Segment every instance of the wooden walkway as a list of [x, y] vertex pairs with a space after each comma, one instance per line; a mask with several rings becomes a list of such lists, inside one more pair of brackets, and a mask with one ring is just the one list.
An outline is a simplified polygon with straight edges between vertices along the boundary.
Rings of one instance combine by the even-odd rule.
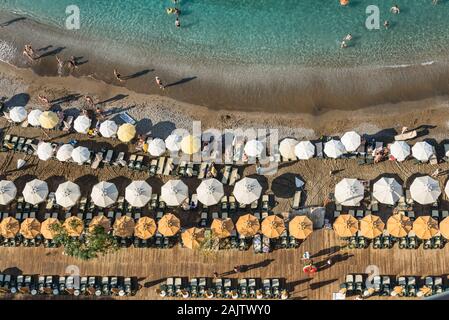
[[[349, 250], [340, 247], [341, 244], [332, 230], [318, 230], [296, 250], [278, 250], [268, 254], [255, 254], [251, 251], [242, 252], [236, 251], [224, 251], [216, 253], [207, 253], [180, 248], [168, 250], [124, 248], [115, 253], [89, 262], [85, 262], [61, 255], [61, 250], [38, 248], [0, 248], [0, 271], [27, 274], [65, 274], [67, 266], [78, 265], [81, 275], [137, 276], [142, 287], [136, 296], [128, 299], [158, 299], [154, 289], [168, 276], [193, 277], [212, 277], [214, 272], [223, 273], [230, 272], [235, 265], [247, 265], [250, 269], [237, 277], [275, 277], [284, 278], [292, 294], [292, 299], [331, 299], [347, 273], [364, 273], [369, 265], [377, 266], [381, 275], [444, 275], [449, 273], [449, 262], [445, 258], [449, 253], [449, 245], [440, 250], [401, 250], [397, 248], [381, 250], [368, 249], [362, 250]], [[301, 260], [302, 254], [309, 250], [315, 263], [324, 268], [312, 277], [305, 275], [302, 270], [303, 265]], [[340, 260], [330, 267], [325, 267], [329, 251]], [[228, 276], [234, 278], [235, 273]]]

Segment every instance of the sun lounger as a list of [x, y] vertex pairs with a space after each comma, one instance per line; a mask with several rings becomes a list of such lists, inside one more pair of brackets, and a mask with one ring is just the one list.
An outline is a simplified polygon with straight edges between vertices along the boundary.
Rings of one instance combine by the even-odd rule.
[[136, 160], [134, 167], [135, 170], [140, 171], [142, 170], [143, 166], [144, 156], [140, 155], [139, 155]]
[[434, 277], [434, 288], [433, 293], [435, 294], [439, 294], [443, 292], [443, 281], [442, 277]]
[[112, 150], [108, 150], [106, 153], [105, 158], [104, 156], [103, 162], [104, 164], [109, 165], [111, 164], [114, 153], [114, 151]]
[[190, 279], [189, 288], [190, 294], [192, 298], [194, 298], [198, 297], [198, 279], [196, 278], [192, 278]]
[[234, 186], [236, 182], [236, 181], [240, 179], [240, 176], [238, 172], [239, 168], [237, 167], [233, 167], [230, 176], [229, 184], [230, 186]]
[[157, 169], [156, 171], [156, 175], [161, 175], [163, 174], [164, 166], [166, 159], [166, 157], [160, 157], [158, 163]]
[[193, 166], [194, 166], [193, 162], [188, 162], [186, 167], [186, 171], [185, 175], [188, 177], [192, 177], [193, 175]]
[[293, 198], [292, 207], [293, 210], [299, 210], [300, 208], [302, 193], [302, 191], [296, 191]]
[[225, 185], [227, 185], [229, 183], [231, 171], [233, 166], [227, 165], [223, 168], [222, 177], [222, 178], [221, 182]]
[[157, 167], [158, 163], [158, 159], [152, 159], [150, 163], [149, 171], [149, 175], [152, 176], [156, 175]]
[[133, 170], [135, 166], [136, 158], [137, 160], [137, 155], [133, 154], [131, 155], [130, 156], [130, 157], [128, 161], [128, 168]]
[[407, 285], [406, 290], [407, 296], [414, 297], [412, 296], [416, 296], [417, 290], [416, 278], [412, 276], [408, 276], [410, 277], [407, 277]]
[[200, 297], [203, 297], [205, 294], [206, 289], [207, 285], [207, 283], [206, 278], [199, 278], [198, 287], [198, 292]]
[[168, 158], [166, 162], [165, 167], [163, 173], [164, 176], [170, 176], [171, 172], [172, 171], [174, 167], [173, 162], [173, 158]]
[[72, 131], [71, 130], [73, 124], [73, 120], [74, 120], [73, 116], [67, 116], [67, 117], [62, 123], [63, 127], [62, 130], [66, 132]]
[[247, 279], [239, 279], [239, 296], [244, 299], [248, 297], [248, 286]]
[[323, 143], [320, 141], [315, 143], [315, 147], [316, 157], [319, 158], [323, 158], [324, 156], [323, 147]]
[[205, 178], [207, 171], [208, 165], [210, 165], [206, 162], [201, 162], [198, 175], [198, 179], [200, 179], [200, 180]]
[[119, 114], [119, 118], [125, 122], [130, 124], [134, 125], [136, 124], [136, 120], [132, 117], [125, 111], [126, 112], [122, 112]]
[[114, 166], [122, 166], [122, 167], [126, 166], [126, 163], [124, 159], [125, 155], [125, 153], [124, 152], [120, 152], [117, 157], [115, 161], [113, 163]]
[[225, 280], [224, 278], [223, 284], [224, 290], [224, 294], [226, 298], [231, 298], [232, 284], [232, 283], [231, 279], [227, 278]]
[[417, 136], [417, 131], [415, 130], [407, 132], [394, 136], [395, 140], [396, 141], [404, 141], [416, 138]]
[[201, 228], [205, 228], [207, 226], [208, 218], [208, 213], [203, 211], [201, 214], [199, 225]]
[[20, 137], [17, 144], [16, 149], [17, 152], [22, 152], [23, 150], [23, 149], [25, 142], [26, 141], [24, 137]]
[[103, 160], [103, 152], [97, 152], [95, 156], [94, 160], [91, 165], [91, 168], [94, 169], [94, 170], [99, 168], [99, 166]]
[[232, 195], [228, 197], [229, 207], [229, 211], [232, 212], [236, 210], [236, 200], [234, 196]]

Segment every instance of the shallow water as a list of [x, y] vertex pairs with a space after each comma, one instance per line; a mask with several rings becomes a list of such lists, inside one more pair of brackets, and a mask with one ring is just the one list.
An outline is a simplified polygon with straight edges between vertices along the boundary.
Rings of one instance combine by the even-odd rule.
[[[81, 12], [81, 29], [75, 32], [78, 37], [94, 40], [106, 40], [112, 44], [112, 49], [118, 51], [129, 60], [156, 57], [171, 57], [179, 62], [190, 63], [199, 61], [240, 65], [240, 64], [345, 66], [369, 65], [397, 66], [418, 62], [428, 62], [446, 54], [449, 44], [449, 1], [443, 1], [437, 6], [432, 5], [430, 0], [389, 1], [385, 0], [352, 0], [350, 7], [340, 7], [338, 0], [258, 0], [180, 0], [182, 28], [177, 30], [174, 25], [175, 16], [166, 14], [165, 9], [174, 5], [171, 0], [76, 0]], [[1, 0], [0, 9], [28, 16], [44, 24], [64, 28], [66, 16], [65, 10], [67, 6], [73, 4], [74, 0]], [[381, 21], [389, 20], [392, 28], [370, 31], [365, 28], [366, 7], [372, 4], [378, 5], [381, 11]], [[350, 48], [340, 50], [339, 42], [348, 32], [355, 36]], [[392, 3], [398, 3], [403, 11], [398, 16], [388, 13]], [[127, 50], [131, 47], [137, 50]]]

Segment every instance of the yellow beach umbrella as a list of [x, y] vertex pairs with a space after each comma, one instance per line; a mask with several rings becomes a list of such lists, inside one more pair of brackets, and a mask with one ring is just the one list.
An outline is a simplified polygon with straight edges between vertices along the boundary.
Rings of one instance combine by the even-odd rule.
[[259, 230], [260, 229], [260, 225], [259, 221], [255, 216], [250, 214], [246, 214], [246, 215], [241, 216], [238, 220], [236, 224], [236, 228], [239, 234], [240, 233], [242, 236], [247, 237], [251, 237], [255, 235]]
[[143, 217], [138, 220], [134, 230], [134, 235], [141, 239], [142, 239], [146, 240], [150, 238], [156, 233], [157, 227], [156, 222], [152, 219], [148, 217]]
[[429, 216], [419, 216], [413, 223], [413, 230], [418, 238], [425, 240], [431, 239], [433, 237], [439, 232], [438, 228], [438, 224], [436, 220]]
[[104, 231], [108, 233], [111, 228], [111, 223], [110, 219], [103, 215], [101, 216], [94, 216], [89, 225], [89, 232], [93, 232], [96, 226], [97, 227], [98, 226], [103, 227]]
[[211, 229], [214, 235], [221, 239], [226, 238], [231, 236], [231, 233], [234, 228], [234, 224], [230, 218], [226, 218], [228, 219], [214, 219], [211, 225]]
[[33, 239], [38, 235], [40, 234], [41, 225], [39, 221], [37, 219], [33, 218], [26, 218], [22, 223], [20, 229], [20, 233], [27, 239]]
[[409, 218], [403, 214], [394, 214], [388, 219], [387, 224], [387, 230], [389, 233], [391, 235], [398, 238], [405, 237], [411, 231], [412, 227], [412, 223], [410, 219], [411, 218]]
[[11, 217], [6, 217], [8, 218], [3, 219], [0, 224], [0, 234], [5, 238], [14, 238], [19, 231], [20, 229], [20, 223], [15, 218]]
[[201, 148], [201, 140], [197, 137], [191, 136], [193, 135], [188, 135], [183, 138], [181, 142], [181, 149], [183, 153], [188, 154], [190, 155], [198, 152]]
[[439, 228], [441, 233], [444, 238], [449, 239], [449, 217], [446, 217], [445, 219], [440, 222]]
[[131, 217], [127, 216], [123, 216], [121, 217], [115, 221], [114, 226], [114, 235], [120, 237], [125, 238], [130, 237], [132, 236], [134, 232], [135, 224], [134, 220]]
[[159, 232], [163, 235], [167, 237], [173, 236], [177, 234], [179, 232], [180, 228], [180, 221], [175, 215], [171, 214], [166, 214], [159, 220], [158, 227]]
[[358, 230], [358, 221], [352, 216], [348, 214], [341, 214], [335, 221], [333, 225], [334, 230], [337, 234], [338, 236], [343, 238], [350, 237], [356, 234]]
[[292, 236], [298, 239], [306, 239], [313, 231], [313, 225], [312, 221], [306, 216], [305, 215], [301, 216], [297, 216], [292, 219], [289, 223], [289, 231]]
[[125, 142], [129, 142], [135, 137], [136, 133], [136, 129], [134, 125], [128, 123], [124, 123], [126, 124], [121, 125], [118, 130], [117, 132], [117, 136], [120, 141]]
[[44, 111], [39, 117], [39, 122], [42, 128], [47, 129], [54, 129], [59, 122], [59, 118], [57, 114], [51, 111]]
[[79, 218], [75, 216], [72, 216], [65, 220], [63, 226], [66, 230], [69, 236], [74, 237], [79, 237], [82, 233], [84, 229], [84, 225], [83, 221]]
[[381, 219], [380, 218], [380, 217], [369, 214], [360, 220], [360, 227], [361, 235], [367, 238], [372, 239], [381, 235], [382, 234], [385, 227], [385, 225]]
[[44, 238], [51, 240], [55, 238], [54, 237], [58, 234], [56, 232], [52, 230], [52, 226], [55, 225], [61, 225], [61, 224], [58, 219], [52, 218], [47, 218], [41, 225], [41, 234], [42, 234]]
[[188, 229], [182, 233], [181, 238], [182, 236], [182, 241], [184, 246], [191, 249], [196, 249], [200, 247], [202, 242], [205, 240], [205, 233], [204, 229], [200, 228], [196, 228], [195, 227]]
[[261, 230], [264, 235], [269, 238], [278, 238], [285, 230], [285, 224], [283, 220], [283, 219], [276, 215], [270, 215], [263, 220], [261, 226]]

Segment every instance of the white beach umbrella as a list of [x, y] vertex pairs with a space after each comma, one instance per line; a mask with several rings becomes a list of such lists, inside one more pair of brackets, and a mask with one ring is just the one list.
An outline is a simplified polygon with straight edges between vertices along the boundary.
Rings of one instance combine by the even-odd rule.
[[289, 159], [295, 159], [296, 157], [295, 152], [295, 148], [298, 143], [297, 139], [287, 138], [283, 140], [282, 140], [279, 146], [279, 151], [282, 157]]
[[0, 205], [6, 205], [10, 203], [11, 201], [15, 199], [17, 193], [17, 189], [15, 185], [12, 181], [5, 180], [1, 180], [0, 183]]
[[180, 149], [181, 151], [181, 145], [182, 137], [178, 135], [174, 134], [170, 134], [165, 140], [166, 147], [169, 151], [174, 152], [178, 152]]
[[26, 184], [22, 194], [23, 194], [24, 198], [25, 201], [33, 205], [39, 204], [45, 200], [47, 196], [49, 191], [47, 183], [44, 181], [36, 179], [34, 179]]
[[134, 181], [126, 187], [125, 194], [125, 198], [128, 203], [133, 207], [139, 208], [143, 207], [151, 200], [152, 190], [151, 186], [145, 181], [137, 180], [139, 181]]
[[27, 118], [27, 112], [25, 108], [20, 106], [21, 107], [15, 107], [11, 109], [9, 114], [10, 118], [13, 122], [20, 123], [26, 120]]
[[390, 205], [394, 205], [399, 199], [403, 194], [402, 186], [393, 178], [382, 177], [374, 184], [373, 189], [373, 196], [381, 203]]
[[200, 202], [207, 206], [211, 206], [217, 204], [223, 198], [224, 194], [223, 184], [216, 179], [212, 178], [211, 179], [207, 179], [201, 182], [201, 183], [197, 189], [198, 199]]
[[260, 157], [262, 154], [264, 150], [264, 146], [263, 143], [257, 140], [251, 140], [247, 142], [244, 148], [244, 152], [250, 157]]
[[73, 150], [71, 156], [73, 160], [74, 161], [79, 164], [82, 164], [89, 160], [91, 154], [88, 148], [81, 146], [79, 146]]
[[28, 115], [27, 119], [29, 124], [34, 127], [39, 127], [40, 125], [40, 121], [39, 119], [42, 113], [44, 113], [40, 110], [36, 109], [34, 110], [32, 110]]
[[356, 179], [352, 179], [346, 178], [341, 181], [335, 186], [335, 196], [337, 203], [346, 206], [359, 206], [360, 202], [364, 197], [364, 187], [362, 183]]
[[96, 206], [105, 208], [110, 206], [114, 204], [117, 200], [118, 196], [118, 190], [114, 183], [107, 182], [103, 181], [95, 185], [92, 190], [91, 195], [92, 200]]
[[347, 152], [353, 152], [357, 150], [361, 144], [361, 137], [357, 132], [353, 131], [348, 131], [350, 132], [346, 132], [342, 137], [341, 140]]
[[390, 151], [392, 156], [398, 161], [401, 162], [403, 161], [410, 155], [411, 151], [410, 145], [403, 141], [395, 141], [390, 147]]
[[166, 150], [166, 146], [164, 140], [163, 140], [159, 138], [155, 138], [149, 143], [148, 148], [148, 153], [149, 151], [150, 155], [155, 156], [157, 157], [162, 155]]
[[327, 156], [331, 158], [336, 158], [334, 159], [341, 157], [345, 152], [346, 154], [346, 150], [342, 142], [338, 140], [333, 139], [325, 143], [324, 147], [324, 151]]
[[99, 129], [100, 133], [103, 137], [110, 138], [116, 135], [118, 130], [118, 126], [114, 121], [110, 120], [105, 120], [107, 121], [102, 122]]
[[162, 186], [161, 191], [161, 199], [169, 206], [177, 206], [183, 203], [188, 197], [188, 187], [180, 180], [170, 180]]
[[260, 198], [262, 190], [260, 183], [255, 179], [246, 177], [236, 183], [234, 188], [233, 193], [236, 199], [239, 203], [247, 205], [252, 203]]
[[309, 141], [301, 141], [296, 145], [295, 150], [295, 154], [299, 160], [307, 160], [313, 158], [315, 154], [315, 146]]
[[72, 145], [68, 144], [65, 144], [60, 147], [59, 148], [56, 154], [56, 157], [59, 161], [64, 162], [69, 160], [70, 159], [71, 159], [74, 148]]
[[37, 154], [39, 159], [45, 161], [49, 160], [53, 156], [54, 152], [54, 150], [51, 144], [51, 143], [46, 142], [42, 142], [38, 145], [37, 150]]
[[421, 177], [417, 177], [413, 182], [410, 187], [410, 191], [412, 199], [420, 204], [424, 205], [428, 204], [432, 204], [436, 202], [441, 193], [441, 190], [438, 181], [428, 176], [423, 176]]
[[315, 146], [309, 141], [300, 141], [295, 147], [295, 154], [299, 160], [307, 160], [313, 158], [315, 154]]
[[412, 148], [412, 155], [418, 160], [423, 162], [428, 161], [433, 154], [433, 147], [427, 142], [422, 141], [424, 142], [419, 142], [415, 144]]
[[86, 134], [90, 128], [91, 124], [91, 119], [88, 117], [84, 115], [81, 115], [77, 117], [74, 122], [74, 128], [77, 132], [81, 133]]
[[56, 201], [59, 205], [65, 208], [69, 208], [74, 206], [77, 202], [79, 199], [81, 195], [80, 187], [76, 184], [70, 181], [67, 181], [67, 182], [60, 184], [57, 189], [55, 193]]

